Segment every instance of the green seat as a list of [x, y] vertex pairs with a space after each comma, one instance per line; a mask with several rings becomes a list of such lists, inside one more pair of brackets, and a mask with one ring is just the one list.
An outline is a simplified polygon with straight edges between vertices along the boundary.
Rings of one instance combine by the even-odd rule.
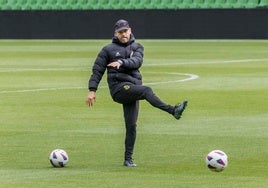
[[188, 5], [187, 6], [184, 2], [184, 0], [173, 0], [170, 8], [175, 9], [184, 9], [189, 8]]
[[118, 9], [131, 9], [130, 6], [130, 1], [128, 0], [119, 0], [119, 4]]
[[113, 9], [119, 9], [120, 6], [121, 8], [120, 0], [110, 0], [109, 3], [110, 5], [109, 6]]
[[70, 6], [74, 6], [79, 2], [77, 0], [67, 0], [67, 4], [72, 5]]
[[152, 7], [151, 0], [142, 0], [141, 2], [143, 9], [152, 9], [153, 5]]
[[224, 4], [224, 8], [234, 8], [237, 3], [237, 0], [226, 0], [226, 3]]
[[36, 5], [37, 4], [37, 0], [29, 0], [26, 2], [30, 5]]
[[47, 3], [46, 4], [54, 6], [56, 5], [58, 0], [47, 0]]
[[215, 4], [212, 6], [215, 6], [211, 8], [224, 8], [224, 6], [226, 2], [226, 0], [215, 0]]
[[3, 10], [11, 10], [11, 9], [10, 5], [4, 4], [0, 6], [2, 7], [0, 9]]
[[145, 6], [142, 0], [131, 0], [128, 4], [128, 8], [131, 9], [144, 9], [145, 7], [143, 6]]
[[38, 0], [37, 3], [37, 5], [41, 7], [42, 10], [49, 10], [53, 8], [51, 6], [47, 4], [47, 0]]
[[64, 10], [68, 9], [68, 1], [66, 0], [57, 0], [56, 5], [54, 6], [56, 6], [58, 10]]
[[246, 8], [257, 8], [259, 5], [259, 0], [248, 0], [248, 3], [246, 4]]
[[69, 10], [76, 9], [77, 3], [79, 1], [75, 0], [68, 0], [66, 1], [62, 0], [58, 0], [57, 5], [59, 8], [60, 9], [65, 10]]
[[176, 1], [172, 0], [174, 1], [170, 0], [162, 0], [161, 5], [162, 8], [163, 6], [163, 9], [174, 9], [174, 5], [176, 4]]
[[49, 7], [47, 7], [47, 0], [36, 0], [38, 1], [33, 2], [35, 1], [31, 1], [32, 5], [31, 7], [33, 10], [37, 10], [35, 9], [39, 10], [41, 9], [42, 10], [46, 10], [51, 8]]
[[161, 0], [152, 0], [145, 5], [150, 9], [163, 9], [162, 2]]
[[37, 3], [37, 0], [27, 0], [27, 2], [25, 6], [24, 5], [25, 10], [37, 10], [41, 9]]
[[37, 4], [42, 5], [42, 6], [47, 4], [47, 0], [37, 0]]
[[19, 0], [7, 0], [7, 4], [12, 5], [16, 5], [18, 1]]
[[6, 4], [9, 8], [10, 6], [10, 10], [17, 10], [18, 8], [17, 4], [17, 0], [7, 0]]
[[204, 0], [193, 0], [191, 8], [202, 8], [204, 3]]
[[103, 9], [110, 9], [113, 7], [110, 7], [109, 0], [99, 0], [98, 3], [98, 7], [100, 8], [97, 8], [102, 10]]
[[130, 5], [128, 0], [109, 0], [109, 7], [112, 9], [131, 9], [130, 6]]
[[92, 6], [96, 6], [98, 4], [98, 0], [88, 0], [86, 1], [90, 4], [92, 4]]
[[19, 8], [19, 10], [28, 10], [26, 9], [27, 1], [28, 0], [19, 0], [18, 2], [17, 0], [17, 5]]
[[6, 0], [0, 0], [0, 10], [4, 10], [4, 7], [6, 7], [8, 3], [8, 1]]
[[260, 0], [259, 7], [268, 7], [268, 0]]
[[183, 0], [183, 5], [184, 3], [185, 8], [195, 8], [194, 3], [193, 5], [193, 0]]
[[87, 0], [87, 2], [85, 3], [83, 3], [83, 7], [85, 7], [82, 9], [98, 9], [98, 0]]
[[46, 4], [44, 1], [43, 9], [48, 10], [53, 10], [62, 9], [61, 5], [60, 7], [59, 5], [58, 7], [57, 0], [47, 0]]
[[204, 0], [204, 2], [201, 6], [201, 8], [207, 9], [212, 8], [214, 8], [215, 2], [215, 0]]
[[83, 6], [85, 5], [86, 7], [89, 2], [88, 0], [87, 0], [77, 0], [77, 4]]
[[245, 8], [248, 1], [249, 0], [238, 0], [236, 4], [235, 3], [234, 8]]
[[204, 2], [201, 6], [200, 8], [208, 9], [213, 8], [214, 8], [213, 5], [215, 5], [215, 0], [204, 0]]
[[86, 0], [73, 0], [73, 1], [68, 3], [67, 5], [67, 9], [78, 10], [87, 9], [88, 5], [87, 6], [88, 1]]
[[186, 9], [191, 8], [193, 2], [191, 1], [193, 0], [173, 0], [171, 6], [168, 8], [173, 9]]

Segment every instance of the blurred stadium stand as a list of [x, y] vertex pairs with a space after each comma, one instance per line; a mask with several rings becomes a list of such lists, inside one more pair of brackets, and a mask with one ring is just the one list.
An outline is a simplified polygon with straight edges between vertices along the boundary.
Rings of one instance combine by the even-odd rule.
[[247, 9], [268, 7], [268, 0], [0, 0], [0, 10], [114, 10], [123, 9], [127, 10], [132, 9], [136, 10], [145, 9], [211, 9], [215, 8], [219, 9], [236, 8], [245, 8]]
[[113, 37], [113, 23], [119, 19], [128, 19], [135, 30], [135, 37], [142, 39], [268, 39], [268, 0], [0, 0], [0, 39], [105, 39]]

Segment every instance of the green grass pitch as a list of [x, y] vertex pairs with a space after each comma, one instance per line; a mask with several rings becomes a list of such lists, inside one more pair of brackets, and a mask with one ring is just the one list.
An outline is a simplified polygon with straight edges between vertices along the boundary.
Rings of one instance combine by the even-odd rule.
[[[9, 187], [41, 188], [54, 187], [138, 188], [173, 187], [193, 187], [206, 188], [210, 187], [237, 188], [268, 187], [268, 40], [136, 40], [144, 45], [145, 49], [144, 65], [141, 69], [143, 75], [144, 83], [152, 87], [155, 93], [166, 102], [172, 104], [188, 99], [189, 104], [182, 119], [178, 121], [166, 113], [152, 107], [145, 101], [141, 101], [140, 112], [134, 158], [138, 168], [123, 168], [124, 134], [124, 126], [121, 105], [113, 102], [110, 96], [104, 76], [97, 94], [97, 102], [91, 109], [84, 104], [88, 92], [87, 82], [91, 72], [91, 68], [98, 51], [111, 40], [0, 40], [0, 176], [0, 186], [4, 188]], [[221, 173], [210, 172], [205, 165], [205, 155], [213, 149], [221, 149], [229, 156], [229, 166]], [[68, 152], [70, 160], [65, 168], [57, 169], [52, 167], [48, 160], [49, 152], [60, 147]]]

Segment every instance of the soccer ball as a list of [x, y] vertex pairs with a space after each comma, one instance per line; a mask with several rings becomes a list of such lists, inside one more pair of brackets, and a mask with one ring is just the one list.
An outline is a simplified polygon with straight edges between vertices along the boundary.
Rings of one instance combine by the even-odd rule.
[[69, 159], [67, 154], [66, 151], [65, 151], [61, 149], [56, 149], [52, 151], [49, 157], [50, 163], [51, 163], [53, 167], [63, 167], [67, 164]]
[[216, 172], [220, 172], [224, 170], [228, 165], [228, 156], [223, 151], [219, 150], [212, 150], [206, 157], [206, 164], [209, 169]]

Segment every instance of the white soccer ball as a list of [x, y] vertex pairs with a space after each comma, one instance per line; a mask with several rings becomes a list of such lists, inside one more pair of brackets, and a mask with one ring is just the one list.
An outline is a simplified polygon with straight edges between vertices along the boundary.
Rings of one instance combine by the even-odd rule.
[[206, 164], [209, 169], [216, 172], [220, 172], [224, 170], [228, 165], [228, 156], [223, 151], [219, 150], [212, 150], [206, 157]]
[[51, 163], [53, 167], [63, 167], [68, 163], [69, 159], [68, 154], [62, 149], [56, 149], [52, 151], [49, 157], [50, 163]]

